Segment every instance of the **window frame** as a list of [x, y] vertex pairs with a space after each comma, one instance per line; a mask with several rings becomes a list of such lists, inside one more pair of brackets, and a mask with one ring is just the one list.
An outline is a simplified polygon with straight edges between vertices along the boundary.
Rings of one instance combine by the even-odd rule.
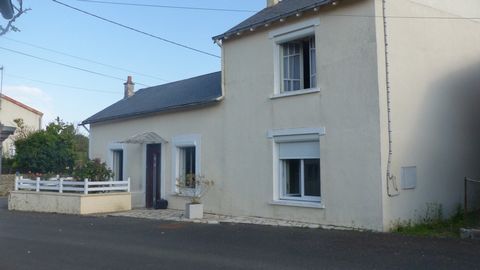
[[[308, 158], [304, 158], [278, 159], [279, 165], [279, 181], [281, 182], [280, 189], [279, 198], [280, 200], [297, 201], [305, 201], [315, 203], [315, 202], [320, 203], [321, 201], [321, 194], [318, 196], [311, 196], [305, 195], [305, 166], [304, 164], [305, 160], [311, 160], [314, 158]], [[288, 160], [300, 160], [300, 178], [299, 180], [300, 196], [295, 196], [287, 194], [287, 180], [286, 176], [285, 163]], [[321, 175], [319, 174], [320, 180], [319, 178], [319, 182], [320, 191], [321, 193]], [[319, 167], [320, 165], [321, 156], [318, 159]], [[321, 172], [321, 167], [319, 168], [320, 172]]]
[[122, 143], [109, 143], [107, 156], [108, 158], [106, 162], [107, 162], [107, 166], [114, 172], [114, 151], [123, 151], [123, 161], [122, 168], [123, 176], [124, 180], [128, 179], [128, 173], [127, 169], [128, 159], [128, 153], [126, 147], [126, 145]]
[[[286, 129], [268, 130], [267, 137], [272, 140], [273, 148], [273, 200], [269, 203], [276, 205], [297, 206], [302, 207], [321, 208], [325, 207], [323, 193], [324, 195], [324, 170], [325, 172], [324, 160], [321, 154], [319, 158], [320, 174], [320, 196], [305, 196], [302, 198], [285, 196], [286, 182], [285, 184], [286, 178], [282, 177], [283, 172], [282, 159], [280, 159], [280, 144], [285, 143], [318, 142], [319, 144], [319, 151], [321, 151], [323, 143], [321, 137], [326, 134], [325, 128], [295, 128], [291, 129]], [[309, 157], [296, 157], [301, 160], [312, 159]]]
[[[269, 37], [273, 42], [274, 50], [273, 48], [274, 57], [273, 55], [274, 63], [274, 92], [271, 98], [296, 95], [317, 92], [319, 92], [318, 71], [318, 58], [316, 53], [315, 58], [316, 59], [315, 66], [315, 77], [316, 81], [315, 86], [307, 89], [303, 88], [304, 83], [303, 80], [303, 72], [300, 74], [301, 78], [300, 82], [301, 84], [301, 89], [290, 91], [283, 91], [283, 55], [282, 44], [293, 41], [312, 36], [315, 40], [315, 53], [317, 49], [316, 26], [320, 25], [320, 21], [317, 17], [303, 22], [293, 24], [270, 32]], [[303, 71], [303, 54], [300, 61], [301, 69]]]
[[[195, 175], [201, 175], [201, 136], [198, 134], [192, 134], [190, 135], [184, 135], [176, 136], [172, 138], [172, 177], [172, 193], [178, 196], [180, 191], [177, 185], [177, 179], [181, 176], [180, 171], [180, 154], [181, 148], [190, 147], [195, 147]], [[192, 187], [191, 190], [195, 190]]]
[[[123, 181], [125, 180], [124, 169], [125, 164], [124, 159], [124, 150], [122, 149], [112, 149], [112, 172], [114, 173], [113, 180], [116, 181]], [[120, 172], [122, 177], [120, 178], [117, 173], [117, 169]], [[121, 153], [121, 158], [118, 158], [120, 157], [119, 153]], [[120, 165], [120, 166], [117, 167], [117, 165]]]

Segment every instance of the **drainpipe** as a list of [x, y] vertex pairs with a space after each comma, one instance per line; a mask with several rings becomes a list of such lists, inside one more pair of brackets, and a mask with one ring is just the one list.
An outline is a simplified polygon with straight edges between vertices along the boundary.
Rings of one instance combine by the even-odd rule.
[[[391, 121], [392, 123], [391, 110], [391, 93], [389, 60], [388, 47], [388, 42], [387, 29], [388, 31], [386, 16], [386, 0], [382, 0], [383, 20], [384, 40], [385, 64], [385, 70], [387, 105], [387, 118], [388, 140], [388, 154], [386, 176], [386, 181], [387, 195], [390, 197], [399, 196], [398, 187], [396, 181], [396, 176], [392, 174], [392, 160], [393, 156], [392, 143], [392, 128]], [[391, 184], [395, 193], [391, 193], [390, 186]]]

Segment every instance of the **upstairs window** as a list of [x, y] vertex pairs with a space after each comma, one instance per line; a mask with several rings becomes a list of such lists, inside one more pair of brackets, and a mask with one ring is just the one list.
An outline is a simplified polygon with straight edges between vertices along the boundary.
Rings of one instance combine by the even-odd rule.
[[281, 55], [281, 92], [286, 92], [306, 89], [315, 88], [317, 84], [316, 75], [316, 57], [315, 36], [309, 36], [307, 37], [279, 44]]

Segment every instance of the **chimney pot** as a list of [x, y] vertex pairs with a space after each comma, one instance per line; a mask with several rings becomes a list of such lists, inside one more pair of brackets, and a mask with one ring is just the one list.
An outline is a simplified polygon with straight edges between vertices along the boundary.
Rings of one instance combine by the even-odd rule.
[[271, 7], [279, 3], [281, 0], [267, 0], [267, 7]]
[[134, 95], [134, 85], [135, 85], [132, 80], [132, 76], [128, 76], [127, 78], [127, 82], [124, 83], [124, 99], [125, 99]]

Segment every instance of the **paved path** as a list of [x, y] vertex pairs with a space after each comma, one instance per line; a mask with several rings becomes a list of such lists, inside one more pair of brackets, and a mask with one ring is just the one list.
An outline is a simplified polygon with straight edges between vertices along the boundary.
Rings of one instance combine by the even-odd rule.
[[[436, 239], [407, 237], [396, 235], [361, 232], [298, 228], [247, 225], [201, 224], [120, 217], [86, 217], [48, 214], [9, 212], [3, 208], [0, 212], [0, 270], [19, 269], [172, 269], [390, 269], [480, 269], [480, 242], [452, 239]], [[5, 199], [0, 199], [0, 207], [5, 205]]]
[[232, 216], [212, 214], [204, 214], [204, 219], [196, 219], [192, 220], [188, 219], [184, 216], [184, 211], [169, 209], [162, 210], [144, 209], [135, 209], [130, 211], [108, 214], [108, 216], [127, 217], [149, 219], [155, 220], [188, 222], [210, 224], [230, 223], [275, 226], [290, 227], [307, 228], [316, 229], [320, 228], [329, 229], [335, 228], [336, 229], [347, 229], [345, 228], [328, 226], [317, 224], [293, 221], [289, 221], [276, 219], [255, 217], [239, 216]]

